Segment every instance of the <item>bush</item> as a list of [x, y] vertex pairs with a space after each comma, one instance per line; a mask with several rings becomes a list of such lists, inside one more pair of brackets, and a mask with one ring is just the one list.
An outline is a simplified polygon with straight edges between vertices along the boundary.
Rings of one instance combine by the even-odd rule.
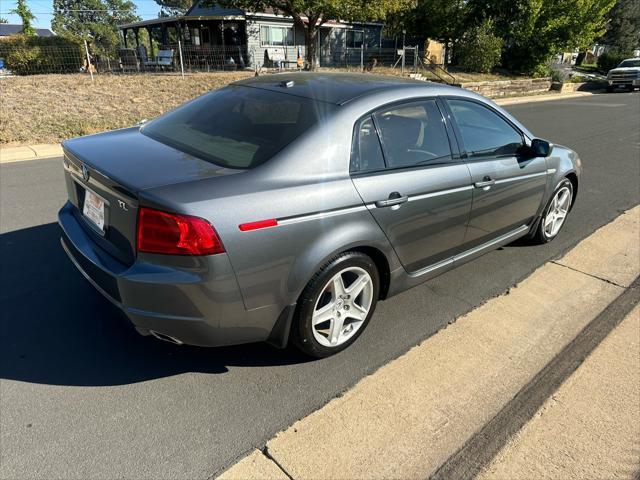
[[614, 68], [627, 57], [624, 53], [615, 50], [611, 50], [600, 55], [597, 60], [597, 65], [600, 70], [605, 73]]
[[85, 62], [85, 54], [83, 45], [73, 40], [59, 36], [43, 37], [20, 35], [14, 35], [0, 40], [0, 58], [4, 59], [5, 67], [15, 74], [20, 75], [56, 73], [78, 73]]
[[488, 73], [499, 63], [501, 56], [503, 41], [493, 33], [493, 22], [486, 19], [483, 23], [467, 31], [458, 48], [458, 56], [460, 65], [464, 70], [482, 73]]
[[554, 67], [550, 68], [550, 75], [545, 75], [547, 76], [551, 76], [552, 81], [555, 82], [564, 83], [566, 80], [566, 74], [562, 69], [558, 68], [552, 68]]
[[552, 67], [547, 63], [541, 63], [528, 73], [534, 78], [544, 78], [552, 76]]

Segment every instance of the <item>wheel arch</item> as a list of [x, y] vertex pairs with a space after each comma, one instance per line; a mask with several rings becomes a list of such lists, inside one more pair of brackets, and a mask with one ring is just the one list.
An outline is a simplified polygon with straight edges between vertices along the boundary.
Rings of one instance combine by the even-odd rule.
[[565, 176], [572, 184], [573, 189], [570, 210], [568, 211], [571, 211], [575, 203], [577, 196], [579, 183], [578, 182], [578, 178], [577, 174], [573, 171], [571, 171], [567, 173], [566, 172]]
[[370, 257], [373, 261], [377, 268], [380, 280], [380, 287], [378, 297], [379, 300], [385, 300], [389, 291], [390, 279], [390, 271], [389, 262], [385, 254], [379, 248], [368, 246], [358, 246], [340, 253], [345, 253], [349, 251], [354, 251], [362, 253]]
[[297, 258], [291, 269], [288, 281], [288, 294], [289, 304], [296, 303], [306, 286], [316, 273], [334, 258], [339, 255], [351, 251], [355, 251], [365, 254], [370, 257], [376, 266], [380, 277], [380, 286], [379, 299], [385, 299], [389, 291], [391, 272], [400, 265], [398, 260], [387, 238], [369, 214], [365, 212], [366, 216], [361, 217], [361, 220], [343, 224], [329, 236], [322, 235], [311, 245], [309, 245], [304, 254]]

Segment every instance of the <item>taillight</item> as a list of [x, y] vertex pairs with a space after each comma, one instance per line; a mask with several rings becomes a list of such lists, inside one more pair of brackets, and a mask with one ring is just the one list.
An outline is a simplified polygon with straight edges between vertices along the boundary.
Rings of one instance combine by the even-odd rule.
[[208, 221], [198, 217], [170, 213], [140, 206], [138, 214], [137, 237], [137, 250], [140, 252], [181, 255], [209, 255], [221, 253], [225, 251], [220, 239], [213, 227]]

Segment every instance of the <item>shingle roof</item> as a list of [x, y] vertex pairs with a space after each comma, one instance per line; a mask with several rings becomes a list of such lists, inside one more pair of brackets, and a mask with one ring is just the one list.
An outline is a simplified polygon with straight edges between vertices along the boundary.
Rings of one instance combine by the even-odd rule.
[[[0, 36], [8, 36], [21, 33], [23, 28], [21, 24], [8, 24], [0, 23]], [[45, 28], [36, 28], [35, 31], [37, 36], [48, 37], [56, 35], [49, 29]]]
[[198, 0], [193, 5], [186, 13], [184, 17], [217, 17], [240, 16], [244, 16], [245, 12], [243, 10], [235, 8], [226, 8], [222, 7], [216, 3], [206, 7], [202, 6], [202, 0]]

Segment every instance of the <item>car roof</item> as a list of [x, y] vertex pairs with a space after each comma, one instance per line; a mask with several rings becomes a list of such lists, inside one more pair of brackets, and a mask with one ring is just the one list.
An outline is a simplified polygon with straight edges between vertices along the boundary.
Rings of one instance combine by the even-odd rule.
[[413, 88], [425, 90], [438, 90], [438, 94], [442, 94], [442, 89], [450, 88], [452, 93], [461, 91], [460, 89], [439, 84], [395, 76], [355, 73], [295, 72], [297, 73], [283, 73], [258, 76], [232, 83], [233, 84], [276, 91], [320, 101], [342, 105], [352, 100], [378, 92], [387, 91], [391, 89], [402, 89]]

